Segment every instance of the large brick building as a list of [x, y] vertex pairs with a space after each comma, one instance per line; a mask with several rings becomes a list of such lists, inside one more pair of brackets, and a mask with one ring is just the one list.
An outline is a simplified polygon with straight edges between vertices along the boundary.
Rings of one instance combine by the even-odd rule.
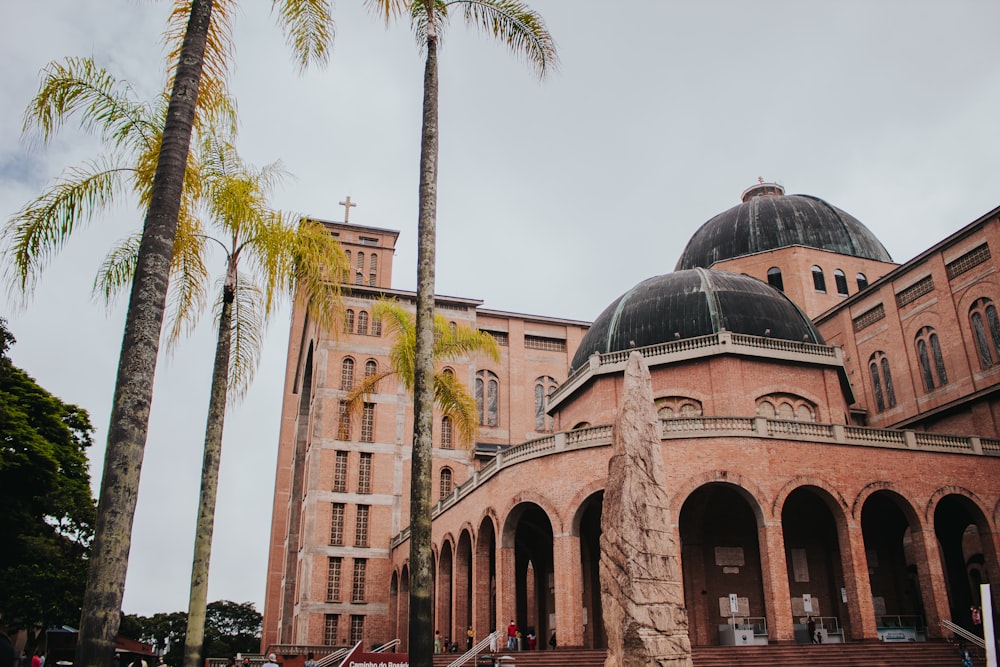
[[[942, 619], [968, 625], [970, 606], [979, 604], [978, 582], [999, 581], [1000, 417], [1000, 281], [991, 249], [1000, 247], [1000, 208], [988, 213], [901, 266], [896, 264], [865, 225], [816, 197], [786, 195], [778, 185], [762, 183], [745, 192], [741, 203], [704, 224], [687, 244], [674, 273], [651, 278], [628, 290], [591, 323], [492, 310], [472, 298], [438, 296], [436, 309], [450, 320], [491, 333], [501, 347], [500, 361], [471, 357], [448, 365], [478, 396], [481, 426], [476, 442], [466, 449], [442, 414], [435, 418], [434, 615], [443, 636], [462, 637], [470, 624], [479, 637], [511, 620], [545, 640], [555, 631], [560, 645], [603, 647], [598, 571], [601, 504], [625, 358], [633, 348], [642, 352], [649, 367], [662, 428], [662, 446], [693, 644], [802, 641], [807, 616], [815, 617], [828, 641], [940, 637]], [[391, 264], [397, 232], [342, 223], [326, 223], [352, 256], [344, 331], [324, 334], [296, 308], [290, 336], [264, 616], [264, 646], [314, 647], [407, 638], [407, 530], [412, 402], [401, 386], [385, 382], [350, 428], [341, 428], [341, 399], [358, 377], [386, 367], [391, 341], [369, 314], [374, 300], [387, 295], [413, 307], [414, 293], [391, 289]]]

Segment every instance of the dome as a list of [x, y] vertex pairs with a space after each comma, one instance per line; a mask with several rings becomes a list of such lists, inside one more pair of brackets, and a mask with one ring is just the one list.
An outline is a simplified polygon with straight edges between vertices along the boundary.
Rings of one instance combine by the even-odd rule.
[[700, 227], [690, 239], [676, 265], [677, 270], [711, 266], [716, 262], [795, 245], [800, 245], [882, 262], [892, 262], [890, 255], [872, 232], [853, 216], [819, 198], [807, 195], [785, 195], [782, 186], [771, 183], [761, 183], [744, 192], [741, 204], [715, 216]]
[[586, 364], [589, 356], [596, 352], [607, 353], [727, 331], [793, 341], [823, 344], [823, 339], [806, 315], [781, 292], [756, 278], [724, 271], [697, 268], [653, 277], [640, 283], [611, 303], [598, 317], [584, 336], [571, 364], [574, 370]]

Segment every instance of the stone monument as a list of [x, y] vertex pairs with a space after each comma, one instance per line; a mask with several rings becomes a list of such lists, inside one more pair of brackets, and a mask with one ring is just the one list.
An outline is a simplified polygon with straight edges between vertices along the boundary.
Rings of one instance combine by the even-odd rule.
[[686, 609], [684, 605], [678, 545], [674, 539], [667, 508], [666, 476], [662, 458], [658, 416], [655, 411], [649, 372], [641, 353], [631, 352], [624, 373], [623, 397], [614, 427], [613, 448], [602, 511], [600, 547], [600, 575], [602, 610], [608, 642], [608, 654], [604, 667], [691, 667], [692, 662]]

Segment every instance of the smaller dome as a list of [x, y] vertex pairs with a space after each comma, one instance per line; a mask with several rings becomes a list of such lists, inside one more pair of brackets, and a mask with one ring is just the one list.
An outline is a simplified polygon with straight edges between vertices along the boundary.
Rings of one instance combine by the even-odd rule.
[[601, 313], [584, 336], [571, 364], [573, 370], [583, 366], [594, 352], [608, 353], [727, 331], [793, 341], [823, 344], [823, 339], [807, 316], [783, 293], [756, 278], [724, 271], [697, 268], [658, 276], [643, 281], [618, 298]]
[[795, 245], [810, 247], [845, 255], [883, 262], [892, 262], [891, 256], [873, 233], [856, 218], [821, 199], [808, 195], [787, 195], [779, 184], [761, 182], [747, 189], [741, 196], [742, 203], [717, 215], [705, 223], [692, 235], [675, 266], [677, 270], [711, 266], [718, 262]]

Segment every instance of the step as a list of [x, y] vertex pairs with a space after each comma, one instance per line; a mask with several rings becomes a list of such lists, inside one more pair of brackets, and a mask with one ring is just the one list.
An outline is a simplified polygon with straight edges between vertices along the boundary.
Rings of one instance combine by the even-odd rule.
[[[957, 647], [941, 640], [906, 644], [871, 642], [817, 645], [717, 646], [695, 646], [691, 652], [694, 667], [827, 667], [955, 667], [960, 664]], [[554, 651], [497, 652], [498, 656], [510, 655], [514, 660], [505, 664], [515, 667], [603, 667], [606, 655], [603, 649], [558, 649]], [[433, 667], [445, 667], [457, 658], [459, 654], [439, 654], [434, 656]], [[475, 667], [475, 661], [469, 661], [467, 665]], [[978, 664], [984, 664], [979, 656]]]

